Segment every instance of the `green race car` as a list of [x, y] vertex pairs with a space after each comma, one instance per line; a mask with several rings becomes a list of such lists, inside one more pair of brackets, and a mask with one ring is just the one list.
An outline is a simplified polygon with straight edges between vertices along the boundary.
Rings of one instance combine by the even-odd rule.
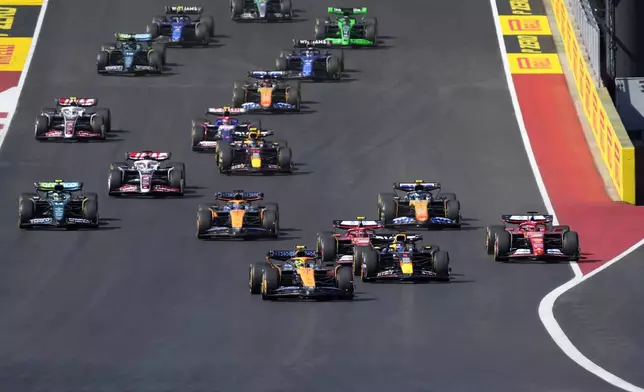
[[378, 28], [378, 23], [377, 18], [362, 18], [359, 20], [354, 16], [359, 15], [364, 15], [368, 12], [366, 7], [358, 8], [346, 8], [328, 7], [328, 13], [334, 15], [340, 15], [339, 17], [331, 18], [327, 17], [324, 21], [320, 19], [316, 19], [315, 32], [315, 40], [325, 40], [334, 45], [345, 46], [374, 46], [377, 44]]

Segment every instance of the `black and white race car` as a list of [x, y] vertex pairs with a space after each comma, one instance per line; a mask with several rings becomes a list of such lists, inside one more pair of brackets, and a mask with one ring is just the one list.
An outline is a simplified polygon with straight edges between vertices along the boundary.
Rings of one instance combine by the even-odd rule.
[[171, 153], [165, 152], [143, 151], [139, 152], [129, 152], [125, 154], [127, 162], [116, 162], [111, 164], [108, 179], [108, 194], [112, 196], [135, 195], [152, 195], [156, 196], [169, 195], [183, 196], [185, 187], [185, 165], [181, 163], [171, 163], [166, 161], [171, 157]]
[[97, 99], [89, 98], [65, 97], [56, 100], [56, 107], [52, 108], [43, 108], [40, 113], [35, 122], [35, 139], [40, 141], [55, 140], [73, 141], [102, 140], [106, 139], [106, 133], [111, 130], [111, 114], [109, 109], [103, 108], [94, 108], [98, 103]]

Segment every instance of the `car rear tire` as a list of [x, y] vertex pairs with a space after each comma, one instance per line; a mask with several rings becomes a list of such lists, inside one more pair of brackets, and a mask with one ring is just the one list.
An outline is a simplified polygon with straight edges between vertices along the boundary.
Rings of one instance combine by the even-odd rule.
[[262, 278], [262, 286], [261, 290], [262, 300], [270, 300], [269, 295], [271, 295], [275, 290], [279, 288], [280, 282], [280, 276], [278, 270], [272, 267], [271, 267], [264, 270]]
[[200, 22], [204, 24], [206, 27], [208, 31], [210, 37], [215, 37], [215, 21], [213, 17], [214, 16], [204, 16], [206, 17], [201, 17]]
[[205, 141], [205, 131], [202, 125], [204, 121], [200, 120], [193, 120], [191, 130], [191, 147], [192, 151], [198, 150], [199, 143]]
[[33, 219], [35, 214], [35, 206], [33, 200], [30, 198], [37, 196], [35, 193], [22, 193], [19, 197], [19, 228], [24, 229], [28, 228], [28, 225], [31, 219]]
[[301, 93], [300, 86], [302, 86], [298, 84], [297, 87], [293, 88], [292, 86], [288, 87], [286, 91], [287, 100], [286, 98], [287, 103], [294, 106], [296, 111], [300, 111], [301, 99]]
[[230, 172], [232, 165], [234, 157], [234, 153], [232, 148], [229, 143], [221, 143], [219, 152], [218, 157], [219, 162], [218, 163], [219, 168], [220, 172], [225, 173]]
[[364, 252], [367, 252], [373, 250], [370, 246], [355, 246], [353, 253], [353, 272], [355, 276], [360, 276], [364, 259]]
[[505, 226], [501, 225], [494, 225], [486, 227], [485, 247], [488, 255], [494, 255], [494, 250], [496, 235], [498, 233], [505, 231]]
[[146, 32], [151, 35], [152, 38], [154, 39], [159, 37], [160, 35], [160, 28], [157, 22], [153, 22], [153, 23], [147, 25], [146, 28]]
[[507, 260], [510, 252], [512, 239], [510, 233], [506, 231], [501, 231], [503, 232], [496, 233], [495, 239], [494, 252], [494, 260], [499, 262]]
[[107, 132], [111, 132], [111, 113], [110, 109], [106, 108], [96, 109], [96, 113], [101, 116], [103, 120], [103, 124], [105, 125], [105, 131]]
[[326, 63], [326, 70], [327, 78], [332, 79], [340, 79], [341, 75], [341, 67], [339, 59], [335, 57], [332, 56], [327, 58]]
[[231, 19], [235, 19], [240, 17], [243, 14], [244, 10], [244, 0], [231, 0], [230, 7], [230, 9]]
[[98, 207], [98, 199], [88, 198], [90, 199], [86, 200], [83, 206], [83, 214], [84, 218], [90, 221], [93, 227], [98, 227], [99, 220]]
[[337, 248], [337, 242], [336, 238], [332, 234], [332, 232], [322, 232], [318, 234], [316, 244], [317, 251], [321, 253], [322, 261], [335, 261], [337, 258], [338, 249]]
[[263, 274], [266, 269], [271, 268], [267, 262], [257, 262], [250, 265], [249, 268], [249, 290], [251, 294], [256, 295], [261, 293], [262, 285], [262, 280]]
[[445, 280], [445, 281], [450, 279], [449, 262], [449, 256], [448, 252], [442, 251], [436, 251], [433, 256], [433, 267], [437, 278], [441, 280]]
[[445, 217], [452, 220], [457, 221], [460, 219], [460, 203], [456, 200], [448, 200], [445, 204]]
[[150, 53], [149, 58], [149, 62], [150, 66], [154, 67], [156, 73], [162, 73], [163, 67], [163, 61], [162, 54], [154, 51]]
[[321, 40], [325, 39], [327, 34], [327, 30], [326, 25], [322, 23], [320, 19], [316, 19], [316, 24], [314, 28], [314, 35], [316, 40]]
[[292, 11], [292, 4], [291, 0], [281, 0], [280, 3], [280, 10], [282, 14], [288, 14], [290, 15]]
[[246, 102], [246, 97], [245, 90], [241, 87], [235, 86], [233, 90], [232, 99], [232, 104], [233, 108], [241, 108], [244, 103]]
[[204, 46], [208, 45], [210, 41], [210, 33], [208, 28], [209, 27], [202, 23], [199, 23], [196, 25], [195, 32], [196, 39], [202, 42]]
[[105, 137], [106, 132], [106, 128], [103, 117], [101, 115], [97, 114], [91, 118], [90, 123], [93, 132], [98, 133], [100, 134], [99, 138], [100, 140], [104, 140], [106, 136]]

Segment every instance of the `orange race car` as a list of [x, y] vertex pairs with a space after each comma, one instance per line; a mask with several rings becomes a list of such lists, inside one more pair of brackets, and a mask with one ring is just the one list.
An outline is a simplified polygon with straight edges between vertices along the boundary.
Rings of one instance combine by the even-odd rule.
[[[393, 185], [394, 193], [381, 193], [378, 197], [378, 218], [388, 227], [399, 227], [404, 226], [434, 228], [460, 228], [461, 224], [460, 204], [454, 193], [440, 193], [441, 185], [437, 182], [426, 182], [421, 179], [414, 182], [398, 182]], [[403, 191], [404, 195], [399, 195], [395, 191]]]
[[242, 108], [248, 111], [292, 111], [299, 112], [301, 103], [301, 91], [299, 82], [294, 86], [288, 85], [279, 80], [287, 76], [288, 72], [278, 71], [252, 71], [247, 74], [252, 80], [243, 83], [235, 82], [233, 89], [232, 106], [235, 108]]
[[279, 211], [277, 203], [263, 203], [264, 194], [260, 192], [246, 192], [242, 190], [236, 190], [232, 192], [219, 192], [215, 194], [215, 204], [199, 206], [197, 214], [197, 239], [233, 238], [264, 237], [277, 238], [279, 234]]

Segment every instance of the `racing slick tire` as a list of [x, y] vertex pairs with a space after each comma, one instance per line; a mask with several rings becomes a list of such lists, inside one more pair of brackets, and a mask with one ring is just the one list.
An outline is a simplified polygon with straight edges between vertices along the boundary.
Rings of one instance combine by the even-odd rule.
[[208, 31], [210, 37], [215, 37], [215, 22], [213, 16], [204, 16], [206, 17], [201, 17], [200, 22], [205, 25]]
[[496, 233], [495, 238], [494, 251], [493, 253], [495, 261], [504, 261], [508, 259], [507, 255], [510, 253], [512, 239], [510, 233], [506, 231], [501, 231], [503, 232]]
[[264, 210], [262, 217], [262, 227], [268, 231], [269, 231], [271, 237], [276, 238], [279, 236], [279, 220], [277, 211], [273, 210]]
[[234, 20], [238, 18], [243, 14], [244, 10], [244, 0], [231, 0], [230, 3], [230, 17], [233, 21]]
[[166, 46], [163, 44], [156, 44], [152, 45], [152, 52], [156, 52], [161, 54], [162, 64], [166, 66], [167, 59]]
[[353, 272], [355, 276], [360, 276], [364, 258], [364, 252], [372, 250], [372, 248], [368, 246], [355, 246], [353, 253]]
[[379, 256], [377, 252], [373, 249], [363, 251], [363, 263], [360, 276], [363, 282], [367, 282], [371, 281], [376, 278], [378, 273], [379, 267]]
[[35, 206], [32, 198], [38, 195], [34, 193], [22, 193], [19, 197], [19, 229], [25, 229], [29, 227], [28, 225], [31, 219], [33, 219], [35, 215]]
[[197, 39], [197, 40], [201, 41], [204, 46], [208, 46], [210, 42], [210, 33], [208, 28], [209, 27], [202, 23], [198, 23], [195, 28], [195, 35]]
[[397, 211], [396, 204], [393, 198], [393, 194], [386, 193], [382, 193], [378, 195], [378, 218], [385, 224], [391, 224], [397, 216]]
[[322, 40], [326, 38], [327, 32], [327, 28], [326, 24], [319, 19], [316, 19], [316, 24], [314, 30], [314, 36], [316, 40]]
[[456, 200], [448, 200], [445, 204], [445, 217], [452, 220], [458, 221], [460, 218], [460, 203]]
[[155, 68], [155, 72], [158, 73], [162, 73], [163, 69], [163, 58], [161, 53], [153, 51], [149, 55], [149, 65]]
[[83, 207], [82, 211], [83, 213], [83, 217], [91, 222], [90, 227], [98, 227], [99, 223], [98, 202], [98, 198], [96, 194], [87, 194], [88, 199], [83, 203]]
[[199, 143], [205, 141], [205, 132], [201, 125], [204, 121], [196, 119], [192, 121], [191, 134], [191, 148], [193, 152], [199, 150]]
[[317, 237], [316, 246], [317, 251], [321, 253], [322, 261], [335, 261], [337, 257], [337, 251], [338, 253], [337, 245], [337, 241], [332, 232], [327, 231], [318, 233]]
[[336, 79], [336, 80], [341, 78], [341, 65], [339, 59], [335, 57], [331, 56], [327, 58], [326, 63], [326, 74], [327, 78], [332, 79]]
[[366, 39], [370, 41], [375, 45], [377, 44], [378, 32], [378, 22], [377, 18], [370, 18], [372, 19], [367, 19], [365, 22], [364, 32], [365, 38]]
[[116, 168], [111, 168], [108, 177], [108, 196], [119, 196], [122, 194], [119, 190], [123, 184], [122, 181], [122, 171]]
[[280, 57], [276, 59], [276, 70], [279, 71], [287, 71], [288, 69], [288, 59], [284, 57]]
[[234, 153], [232, 147], [227, 143], [221, 143], [218, 155], [218, 163], [219, 169], [221, 173], [230, 173], [232, 166], [234, 157]]
[[104, 50], [101, 50], [97, 55], [97, 72], [100, 73], [105, 72], [105, 68], [109, 65], [109, 52]]
[[168, 178], [169, 183], [171, 188], [176, 188], [180, 189], [179, 196], [183, 196], [185, 188], [185, 165], [182, 163], [174, 163], [173, 169], [169, 171]]
[[205, 238], [204, 235], [212, 226], [212, 214], [210, 210], [208, 205], [200, 205], [197, 212], [196, 231], [196, 235], [199, 240]]
[[292, 12], [292, 4], [291, 0], [281, 0], [280, 3], [280, 10], [282, 14], [286, 15], [290, 15]]
[[272, 267], [271, 268], [267, 268], [263, 271], [261, 292], [262, 300], [270, 300], [269, 296], [280, 286], [280, 276], [278, 270]]
[[280, 147], [277, 152], [278, 164], [282, 172], [290, 173], [292, 170], [292, 150], [288, 147]]
[[345, 68], [344, 55], [344, 50], [341, 49], [340, 52], [339, 61], [340, 59], [340, 72], [344, 72]]
[[563, 242], [562, 251], [564, 255], [569, 256], [571, 261], [576, 261], [579, 257], [579, 242], [578, 233], [573, 231], [568, 231], [563, 233]]
[[112, 128], [111, 127], [111, 112], [109, 108], [102, 108], [96, 110], [96, 113], [102, 117], [103, 118], [103, 122], [105, 126], [105, 131], [107, 132], [111, 132]]
[[47, 116], [41, 115], [36, 118], [35, 127], [35, 139], [38, 140], [45, 140], [47, 139], [46, 134], [48, 132], [49, 128], [49, 119]]
[[93, 132], [98, 133], [100, 134], [99, 138], [100, 140], [104, 140], [105, 139], [106, 127], [103, 117], [100, 115], [96, 115], [91, 118], [90, 123]]
[[115, 48], [115, 44], [113, 43], [106, 43], [101, 46], [101, 51], [109, 51], [114, 49]]
[[124, 168], [128, 166], [129, 165], [125, 162], [114, 162], [110, 163], [110, 170], [119, 170], [117, 169], [123, 167]]
[[433, 268], [437, 278], [445, 281], [450, 279], [449, 253], [444, 251], [436, 251], [433, 256]]
[[295, 111], [300, 111], [301, 99], [301, 84], [298, 83], [294, 89], [292, 85], [286, 88], [286, 103], [295, 106]]
[[346, 267], [339, 267], [336, 271], [335, 281], [337, 288], [349, 294], [354, 294], [354, 280], [350, 268]]
[[262, 286], [262, 282], [263, 274], [266, 269], [271, 268], [267, 262], [257, 262], [250, 265], [249, 268], [249, 290], [251, 294], [255, 295], [261, 293]]
[[236, 84], [233, 89], [232, 100], [232, 104], [233, 108], [241, 108], [242, 106], [246, 101], [246, 96], [244, 88]]
[[279, 220], [279, 208], [278, 203], [270, 202], [267, 203], [264, 203], [264, 209], [268, 210], [272, 210], [276, 211]]
[[166, 17], [162, 15], [158, 15], [154, 17], [153, 16], [152, 23], [160, 23], [165, 21], [166, 19]]
[[[452, 200], [458, 201], [457, 197], [455, 193], [441, 193], [440, 195], [441, 199], [449, 201]], [[460, 200], [459, 203], [459, 210], [460, 208]]]
[[496, 234], [505, 231], [505, 226], [501, 225], [494, 225], [486, 227], [485, 247], [488, 255], [493, 255], [494, 253]]
[[146, 32], [151, 35], [152, 39], [158, 38], [160, 35], [160, 29], [159, 25], [157, 21], [153, 21], [152, 23], [147, 25], [146, 28]]

